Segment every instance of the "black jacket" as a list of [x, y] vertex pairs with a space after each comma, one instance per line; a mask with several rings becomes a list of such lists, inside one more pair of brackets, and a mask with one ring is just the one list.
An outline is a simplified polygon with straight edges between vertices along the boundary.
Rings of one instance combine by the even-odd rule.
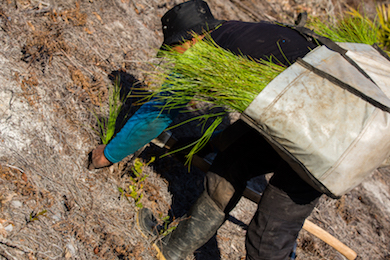
[[299, 57], [303, 57], [311, 50], [318, 46], [315, 43], [307, 41], [300, 33], [292, 29], [279, 25], [267, 22], [261, 22], [255, 23], [236, 21], [229, 21], [224, 23], [218, 28], [211, 33], [211, 36], [218, 45], [227, 50], [229, 50], [238, 55], [243, 55], [258, 59], [262, 58], [265, 59], [272, 57], [275, 63], [290, 65]]

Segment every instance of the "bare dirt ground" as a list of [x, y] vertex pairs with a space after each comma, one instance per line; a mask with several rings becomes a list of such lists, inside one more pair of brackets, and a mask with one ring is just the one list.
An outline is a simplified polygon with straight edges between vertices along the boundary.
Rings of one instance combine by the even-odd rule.
[[[157, 160], [143, 169], [146, 179], [131, 183], [131, 168], [134, 162], [132, 155], [121, 163], [102, 170], [88, 171], [85, 167], [86, 156], [99, 142], [99, 137], [92, 129], [97, 123], [92, 111], [97, 111], [102, 116], [106, 116], [106, 111], [100, 112], [100, 106], [106, 107], [108, 90], [115, 76], [119, 75], [124, 89], [136, 84], [144, 84], [149, 63], [154, 62], [156, 52], [162, 41], [160, 18], [169, 9], [181, 1], [143, 0], [99, 0], [79, 1], [0, 0], [0, 259], [155, 259], [150, 239], [142, 237], [135, 224], [136, 202], [152, 209], [162, 219], [169, 214], [178, 218], [184, 214], [202, 191], [204, 173], [196, 169], [190, 171], [172, 157], [159, 158], [165, 151], [151, 144], [140, 154], [141, 162], [146, 163], [154, 156]], [[378, 170], [362, 184], [336, 201], [324, 196], [309, 218], [356, 251], [361, 259], [390, 259], [390, 170], [386, 168]], [[300, 0], [209, 0], [209, 4], [216, 17], [227, 20], [234, 19], [246, 21], [275, 20], [292, 23], [301, 10], [317, 16], [334, 15], [348, 4], [356, 7], [359, 3], [354, 1]], [[216, 236], [188, 259], [243, 259], [245, 255], [244, 240], [247, 225], [256, 209], [255, 204], [243, 198]], [[298, 240], [297, 259], [345, 259], [338, 252], [306, 231], [301, 231]], [[198, 135], [196, 124], [178, 129], [175, 134], [179, 137], [190, 137]], [[125, 196], [131, 184], [144, 196], [140, 200]], [[374, 11], [374, 3], [367, 0], [365, 7], [368, 13]]]

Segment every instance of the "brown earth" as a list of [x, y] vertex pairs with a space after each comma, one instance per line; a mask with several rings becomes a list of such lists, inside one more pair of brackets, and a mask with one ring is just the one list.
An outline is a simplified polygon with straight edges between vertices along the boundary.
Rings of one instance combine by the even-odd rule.
[[[144, 197], [137, 202], [154, 210], [161, 220], [168, 214], [177, 217], [182, 216], [202, 191], [204, 173], [194, 168], [188, 173], [187, 168], [170, 156], [159, 158], [165, 151], [151, 144], [140, 155], [142, 162], [147, 163], [153, 155], [157, 159], [142, 171], [149, 176], [143, 181], [131, 182], [130, 177], [134, 158], [130, 156], [120, 163], [103, 170], [88, 171], [85, 167], [87, 155], [99, 142], [99, 137], [92, 129], [97, 123], [93, 110], [103, 117], [107, 114], [98, 107], [107, 105], [107, 94], [114, 78], [119, 74], [124, 89], [136, 84], [145, 84], [146, 75], [151, 63], [156, 62], [155, 53], [162, 41], [159, 18], [179, 1], [143, 0], [98, 0], [80, 1], [1, 0], [0, 5], [0, 253], [0, 259], [155, 259], [150, 239], [142, 237], [135, 224], [136, 205], [134, 199], [123, 195], [129, 194], [128, 186], [133, 185]], [[361, 259], [390, 259], [390, 208], [389, 169], [385, 168], [376, 172], [362, 184], [337, 201], [324, 196], [309, 218], [356, 251]], [[292, 0], [229, 0], [210, 0], [209, 4], [215, 16], [221, 19], [236, 19], [245, 21], [276, 20], [292, 23], [301, 10], [317, 16], [334, 15], [347, 4], [357, 7], [358, 1]], [[218, 233], [189, 259], [242, 259], [245, 255], [244, 241], [246, 228], [256, 208], [255, 204], [243, 198]], [[338, 252], [306, 231], [301, 231], [298, 240], [297, 259], [345, 259]], [[199, 136], [199, 128], [194, 124], [175, 130], [177, 137]], [[371, 14], [374, 9], [373, 1], [366, 1], [365, 10]], [[225, 121], [235, 120], [233, 115]]]

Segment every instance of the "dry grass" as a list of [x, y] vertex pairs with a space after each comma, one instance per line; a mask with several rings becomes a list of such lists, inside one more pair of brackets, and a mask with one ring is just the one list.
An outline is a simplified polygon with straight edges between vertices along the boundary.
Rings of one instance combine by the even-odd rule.
[[88, 17], [86, 13], [81, 11], [80, 8], [80, 3], [76, 2], [75, 6], [76, 7], [71, 9], [62, 11], [57, 13], [54, 9], [53, 11], [52, 9], [51, 16], [55, 23], [56, 22], [58, 18], [62, 18], [66, 23], [70, 23], [75, 26], [85, 26], [87, 22], [87, 17]]
[[85, 75], [81, 70], [71, 66], [68, 67], [69, 71], [73, 83], [66, 88], [72, 93], [77, 95], [79, 99], [85, 102], [90, 102], [94, 105], [101, 106], [103, 102], [107, 100], [108, 90], [103, 79], [101, 75], [96, 75], [92, 78]]
[[64, 41], [62, 33], [62, 29], [54, 24], [48, 28], [44, 28], [43, 30], [35, 29], [35, 27], [32, 23], [28, 21], [27, 23], [32, 31], [27, 40], [22, 50], [23, 54], [24, 54], [23, 58], [26, 62], [31, 63], [42, 63], [42, 65], [47, 66], [47, 63], [50, 63], [54, 55], [58, 55], [62, 52], [68, 52], [69, 48], [68, 44]]
[[37, 91], [37, 87], [39, 83], [37, 78], [35, 74], [33, 73], [29, 75], [28, 75], [23, 79], [22, 80], [17, 72], [15, 75], [15, 80], [19, 82], [21, 87], [22, 92], [22, 96], [26, 99], [30, 106], [36, 108], [38, 103], [40, 99]]

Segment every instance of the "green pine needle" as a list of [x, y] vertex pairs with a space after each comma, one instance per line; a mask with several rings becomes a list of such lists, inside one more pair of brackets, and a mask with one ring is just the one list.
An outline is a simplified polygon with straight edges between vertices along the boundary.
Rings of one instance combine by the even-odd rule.
[[160, 109], [170, 109], [185, 108], [190, 101], [195, 102], [204, 102], [210, 104], [214, 107], [220, 107], [224, 108], [225, 112], [214, 115], [202, 115], [195, 118], [207, 122], [212, 116], [213, 122], [205, 131], [200, 139], [192, 144], [193, 148], [187, 156], [187, 163], [190, 164], [193, 155], [201, 149], [209, 140], [211, 136], [222, 121], [222, 118], [229, 112], [243, 112], [261, 91], [278, 75], [285, 70], [285, 66], [279, 65], [267, 60], [255, 60], [249, 57], [239, 56], [228, 51], [218, 46], [209, 36], [203, 40], [198, 42], [183, 54], [170, 50], [162, 51], [166, 61], [156, 70], [152, 74], [152, 81], [154, 85], [159, 86], [148, 98], [154, 98], [160, 101], [165, 101], [166, 105]]
[[248, 57], [238, 56], [218, 46], [209, 36], [206, 40], [200, 41], [193, 46], [183, 54], [174, 51], [168, 50], [164, 52], [167, 62], [161, 66], [154, 76], [155, 82], [164, 83], [152, 96], [166, 103], [165, 109], [181, 108], [186, 106], [191, 101], [209, 103], [216, 107], [222, 107], [230, 111], [234, 111], [243, 112], [246, 108], [268, 83], [284, 70], [286, 67], [277, 65], [269, 61], [261, 60], [255, 61]]
[[[121, 99], [120, 94], [121, 87], [120, 83], [120, 79], [118, 76], [115, 80], [114, 84], [111, 89], [109, 94], [108, 107], [108, 117], [99, 118], [96, 111], [92, 110], [93, 114], [97, 120], [98, 125], [98, 129], [92, 128], [99, 136], [103, 144], [107, 144], [112, 138], [115, 132], [115, 128], [117, 119], [120, 112], [122, 108], [122, 106], [126, 99]], [[103, 110], [103, 107], [100, 109]]]
[[308, 22], [307, 26], [315, 31], [319, 35], [327, 37], [336, 42], [343, 42], [362, 43], [372, 45], [376, 43], [381, 45], [379, 37], [381, 29], [381, 26], [377, 18], [371, 19], [365, 14], [361, 14], [356, 10], [350, 7], [350, 10], [340, 17], [335, 22], [333, 17], [329, 17], [328, 21], [323, 21], [318, 18], [311, 17]]

